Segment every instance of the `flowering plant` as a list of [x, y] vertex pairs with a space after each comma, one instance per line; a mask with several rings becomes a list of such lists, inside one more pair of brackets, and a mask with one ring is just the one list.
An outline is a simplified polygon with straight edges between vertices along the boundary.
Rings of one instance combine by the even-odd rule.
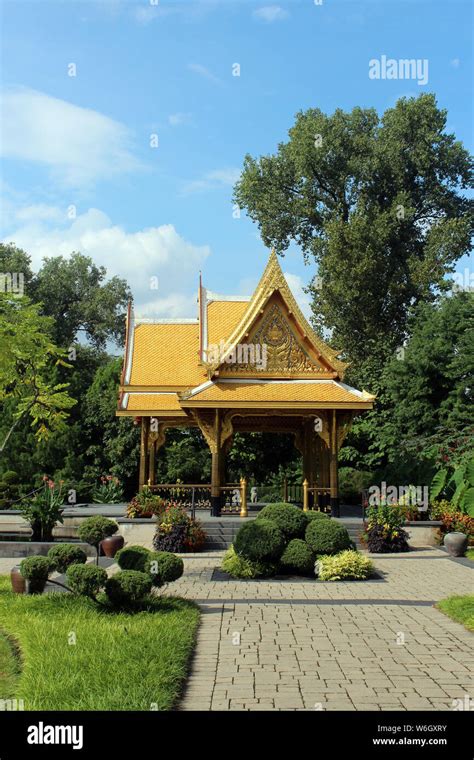
[[60, 480], [58, 485], [51, 479], [46, 474], [43, 478], [43, 486], [31, 497], [19, 503], [19, 507], [22, 512], [25, 519], [30, 523], [32, 530], [32, 541], [51, 541], [53, 529], [57, 522], [63, 523], [64, 499], [63, 487], [64, 481]]
[[153, 542], [155, 547], [158, 551], [191, 552], [199, 551], [202, 547], [205, 541], [206, 535], [200, 522], [190, 517], [182, 507], [175, 502], [168, 502], [161, 516]]
[[123, 490], [119, 480], [117, 477], [110, 475], [102, 475], [98, 485], [93, 492], [93, 502], [100, 504], [116, 504], [122, 502], [123, 498]]
[[161, 515], [165, 508], [165, 502], [160, 496], [153, 494], [151, 490], [148, 486], [144, 486], [143, 489], [128, 503], [126, 513], [129, 518], [139, 518], [150, 517], [154, 515]]
[[382, 504], [370, 507], [367, 513], [365, 538], [370, 552], [378, 553], [408, 551], [408, 535], [402, 527], [406, 518], [405, 506]]

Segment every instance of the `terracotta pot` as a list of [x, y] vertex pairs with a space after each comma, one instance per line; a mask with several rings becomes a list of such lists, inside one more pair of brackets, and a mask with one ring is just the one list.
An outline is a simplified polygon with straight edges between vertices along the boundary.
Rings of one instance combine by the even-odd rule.
[[119, 534], [108, 537], [101, 541], [100, 546], [102, 551], [101, 553], [107, 557], [114, 558], [116, 554], [124, 545], [125, 541], [122, 535]]
[[468, 537], [466, 534], [459, 532], [452, 532], [446, 534], [444, 538], [444, 545], [451, 556], [458, 557], [464, 556], [465, 553], [468, 546]]
[[21, 575], [19, 566], [18, 565], [12, 568], [10, 575], [12, 587], [12, 592], [22, 594], [26, 593], [26, 579]]

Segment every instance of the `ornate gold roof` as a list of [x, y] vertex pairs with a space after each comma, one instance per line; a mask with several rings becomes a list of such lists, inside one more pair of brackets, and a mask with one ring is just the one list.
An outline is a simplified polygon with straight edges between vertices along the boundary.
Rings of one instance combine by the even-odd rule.
[[306, 320], [285, 279], [276, 254], [272, 251], [261, 279], [251, 299], [217, 296], [199, 285], [198, 318], [170, 320], [136, 319], [130, 309], [127, 321], [127, 336], [118, 411], [118, 415], [147, 415], [184, 417], [191, 412], [191, 407], [208, 406], [283, 408], [371, 408], [374, 397], [349, 387], [341, 382], [347, 365], [338, 358], [338, 352], [325, 343]]

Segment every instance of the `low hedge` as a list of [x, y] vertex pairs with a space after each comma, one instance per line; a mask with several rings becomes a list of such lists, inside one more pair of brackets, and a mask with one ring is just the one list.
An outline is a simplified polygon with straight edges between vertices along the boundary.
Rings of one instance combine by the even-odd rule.
[[346, 549], [352, 548], [352, 544], [347, 529], [341, 524], [332, 519], [312, 519], [308, 525], [306, 530], [305, 537], [306, 541], [309, 545], [316, 555], [335, 554]]
[[328, 555], [319, 557], [315, 565], [315, 572], [319, 579], [323, 581], [358, 580], [365, 580], [374, 574], [374, 566], [370, 559], [369, 559], [355, 550], [345, 550], [336, 555]]
[[267, 505], [258, 514], [257, 520], [269, 520], [275, 523], [287, 540], [294, 538], [303, 538], [307, 524], [306, 514], [300, 509], [291, 504], [281, 503]]
[[315, 558], [315, 554], [307, 543], [300, 539], [292, 539], [287, 546], [280, 559], [280, 568], [283, 573], [292, 573], [305, 576], [313, 573]]
[[278, 560], [282, 553], [285, 547], [285, 539], [283, 533], [273, 521], [261, 518], [253, 520], [243, 525], [240, 529], [235, 540], [235, 551], [241, 556], [252, 561], [267, 561]]

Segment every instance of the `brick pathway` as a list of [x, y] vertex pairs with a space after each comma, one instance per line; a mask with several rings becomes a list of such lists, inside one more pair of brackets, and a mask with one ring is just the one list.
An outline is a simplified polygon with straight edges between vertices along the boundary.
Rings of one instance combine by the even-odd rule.
[[472, 569], [453, 561], [438, 549], [421, 549], [406, 555], [379, 555], [374, 562], [383, 579], [354, 583], [319, 583], [315, 581], [227, 581], [215, 571], [219, 564], [219, 554], [186, 559], [185, 576], [172, 586], [173, 593], [198, 601], [203, 613], [191, 674], [180, 710], [256, 710], [271, 709], [380, 710], [453, 709], [453, 699], [474, 698], [473, 667], [473, 635], [435, 609], [433, 603], [447, 595], [473, 593]]

